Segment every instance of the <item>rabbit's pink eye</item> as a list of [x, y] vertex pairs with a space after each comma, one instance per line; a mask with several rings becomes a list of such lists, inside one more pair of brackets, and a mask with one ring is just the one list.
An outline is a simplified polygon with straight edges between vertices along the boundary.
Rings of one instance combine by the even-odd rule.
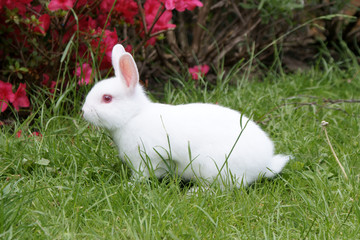
[[112, 100], [112, 96], [110, 95], [105, 95], [107, 94], [103, 95], [103, 102], [106, 103], [110, 103]]

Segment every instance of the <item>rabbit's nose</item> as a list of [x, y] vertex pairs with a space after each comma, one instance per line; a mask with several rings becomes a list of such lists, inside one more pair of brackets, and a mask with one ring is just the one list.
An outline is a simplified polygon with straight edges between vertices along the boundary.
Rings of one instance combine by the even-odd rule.
[[82, 108], [81, 117], [85, 119], [86, 120], [87, 120], [91, 119], [94, 111], [93, 110], [90, 106], [86, 105], [85, 104]]
[[85, 118], [86, 113], [89, 112], [89, 108], [87, 107], [85, 106], [87, 105], [84, 105], [81, 110], [80, 116], [83, 118]]
[[84, 113], [88, 111], [89, 108], [85, 105], [87, 104], [84, 104], [81, 110], [82, 111], [82, 115], [84, 115]]

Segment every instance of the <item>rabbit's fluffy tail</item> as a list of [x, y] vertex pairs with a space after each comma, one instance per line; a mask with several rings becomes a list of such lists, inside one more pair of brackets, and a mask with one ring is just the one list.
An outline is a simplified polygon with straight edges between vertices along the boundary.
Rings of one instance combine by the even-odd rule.
[[280, 155], [275, 155], [272, 159], [270, 164], [267, 168], [267, 170], [264, 176], [270, 178], [275, 176], [280, 173], [283, 168], [286, 164], [291, 158], [291, 156], [287, 155], [282, 155], [278, 154]]

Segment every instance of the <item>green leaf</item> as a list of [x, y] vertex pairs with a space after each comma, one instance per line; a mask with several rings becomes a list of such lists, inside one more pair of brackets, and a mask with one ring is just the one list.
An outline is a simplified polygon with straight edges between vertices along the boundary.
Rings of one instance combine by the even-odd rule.
[[68, 43], [62, 55], [60, 62], [62, 63], [65, 59], [65, 57], [66, 57], [69, 50], [73, 43], [73, 40], [76, 34], [77, 33], [74, 33]]
[[27, 69], [29, 68], [22, 67], [21, 68], [20, 66], [19, 71], [26, 72], [30, 71]]
[[23, 75], [19, 72], [17, 72], [17, 75], [19, 79], [23, 79]]

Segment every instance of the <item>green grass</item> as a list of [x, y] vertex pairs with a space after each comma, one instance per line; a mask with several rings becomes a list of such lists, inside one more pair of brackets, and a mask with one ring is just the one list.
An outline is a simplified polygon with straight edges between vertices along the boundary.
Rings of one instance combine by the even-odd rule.
[[[275, 142], [277, 152], [295, 156], [280, 176], [272, 180], [262, 180], [245, 189], [220, 191], [215, 185], [212, 192], [200, 191], [196, 194], [188, 194], [188, 187], [182, 187], [175, 178], [169, 182], [161, 182], [154, 180], [129, 183], [128, 171], [117, 157], [117, 152], [107, 134], [87, 125], [80, 117], [81, 95], [78, 91], [68, 92], [65, 98], [54, 99], [54, 105], [45, 107], [39, 99], [34, 108], [34, 113], [28, 121], [16, 123], [16, 128], [24, 130], [21, 138], [16, 138], [11, 127], [2, 126], [0, 138], [0, 239], [360, 239], [360, 206], [359, 202], [360, 170], [360, 103], [345, 103], [327, 104], [323, 99], [360, 99], [358, 68], [354, 67], [346, 71], [339, 70], [336, 66], [329, 66], [323, 71], [312, 70], [308, 72], [289, 75], [277, 75], [270, 72], [263, 81], [251, 80], [241, 76], [232, 76], [231, 85], [226, 77], [220, 77], [216, 86], [189, 83], [182, 85], [167, 85], [164, 90], [153, 94], [154, 98], [169, 103], [176, 104], [196, 101], [218, 103], [241, 111], [260, 123], [263, 129], [268, 132]], [[332, 144], [350, 179], [345, 179], [330, 150], [320, 125], [322, 120], [328, 121], [327, 130]], [[40, 131], [43, 137], [28, 137], [32, 131]], [[70, 117], [65, 114], [70, 110]]]

